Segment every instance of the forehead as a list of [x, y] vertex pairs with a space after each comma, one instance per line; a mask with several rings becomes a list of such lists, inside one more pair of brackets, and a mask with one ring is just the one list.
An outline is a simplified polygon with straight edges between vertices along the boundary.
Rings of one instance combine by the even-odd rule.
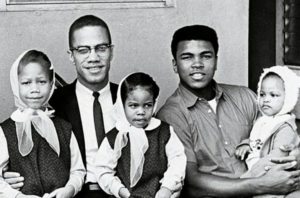
[[215, 54], [215, 52], [212, 44], [210, 41], [200, 40], [183, 40], [185, 41], [180, 41], [177, 46], [177, 54], [180, 54], [188, 52], [191, 53], [195, 53], [210, 52], [214, 54]]
[[274, 89], [279, 89], [284, 90], [284, 83], [283, 81], [279, 76], [275, 75], [269, 75], [271, 76], [267, 76], [263, 79], [262, 84], [262, 88], [269, 87], [273, 88]]
[[47, 69], [40, 64], [35, 62], [30, 62], [32, 63], [29, 63], [23, 66], [21, 64], [19, 67], [19, 75], [37, 75], [35, 74], [43, 75], [47, 75], [48, 77], [48, 73], [49, 73]]
[[107, 29], [101, 26], [86, 26], [79, 29], [75, 30], [73, 34], [73, 38], [72, 42], [74, 46], [83, 45], [90, 45], [90, 46], [102, 43], [109, 43], [109, 38]]
[[142, 97], [146, 98], [150, 97], [151, 99], [153, 98], [152, 95], [151, 91], [148, 89], [146, 88], [148, 87], [140, 86], [136, 86], [135, 88], [128, 93], [128, 98], [132, 99], [136, 97]]

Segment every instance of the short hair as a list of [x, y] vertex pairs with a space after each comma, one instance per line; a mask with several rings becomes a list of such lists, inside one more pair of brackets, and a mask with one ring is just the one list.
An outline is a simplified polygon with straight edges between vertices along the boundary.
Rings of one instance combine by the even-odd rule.
[[87, 26], [100, 26], [106, 29], [108, 34], [109, 43], [111, 43], [111, 36], [110, 31], [107, 24], [101, 19], [93, 15], [85, 15], [75, 20], [72, 24], [69, 29], [69, 38], [68, 36], [69, 42], [69, 47], [72, 48], [73, 40], [74, 32], [77, 30]]
[[159, 87], [150, 75], [141, 72], [137, 72], [132, 74], [126, 77], [121, 86], [121, 98], [124, 105], [126, 98], [127, 98], [129, 93], [134, 90], [139, 86], [140, 86], [146, 89], [149, 93], [153, 95], [153, 100], [155, 101], [157, 98], [159, 94]]
[[218, 42], [218, 38], [216, 33], [215, 30], [207, 26], [201, 25], [192, 25], [190, 26], [186, 26], [179, 29], [175, 31], [171, 44], [171, 49], [174, 59], [176, 59], [176, 55], [178, 44], [180, 41], [199, 40], [210, 41], [214, 49], [216, 55], [217, 55], [219, 46]]
[[53, 79], [54, 71], [55, 70], [51, 69], [51, 62], [47, 56], [47, 55], [40, 51], [36, 50], [29, 50], [21, 59], [18, 66], [18, 75], [21, 73], [23, 68], [30, 63], [37, 63], [41, 65], [44, 68], [48, 75], [50, 81], [54, 80]]

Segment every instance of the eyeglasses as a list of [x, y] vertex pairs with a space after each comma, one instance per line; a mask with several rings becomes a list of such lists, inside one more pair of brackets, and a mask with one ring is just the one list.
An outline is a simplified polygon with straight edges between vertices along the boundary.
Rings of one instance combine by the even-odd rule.
[[70, 48], [70, 51], [76, 51], [78, 54], [86, 56], [90, 55], [92, 49], [94, 49], [96, 54], [101, 55], [105, 54], [113, 45], [109, 44], [99, 44], [95, 46], [77, 46], [79, 47]]

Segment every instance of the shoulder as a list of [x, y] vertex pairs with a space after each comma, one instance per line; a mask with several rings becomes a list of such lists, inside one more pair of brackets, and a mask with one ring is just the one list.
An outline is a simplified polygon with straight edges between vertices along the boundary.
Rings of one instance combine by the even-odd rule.
[[0, 125], [3, 129], [3, 126], [5, 128], [9, 127], [13, 125], [14, 127], [15, 123], [11, 118], [9, 118], [0, 123]]
[[181, 101], [182, 100], [180, 95], [178, 94], [178, 90], [176, 90], [166, 101], [165, 103], [160, 109], [157, 114], [157, 117], [164, 121], [166, 120], [162, 119], [163, 118], [171, 114], [181, 114], [184, 108], [180, 105]]
[[251, 90], [248, 88], [244, 86], [238, 85], [221, 84], [218, 85], [222, 88], [222, 89], [225, 94], [235, 97], [249, 97], [253, 99], [257, 98], [256, 97], [256, 94]]

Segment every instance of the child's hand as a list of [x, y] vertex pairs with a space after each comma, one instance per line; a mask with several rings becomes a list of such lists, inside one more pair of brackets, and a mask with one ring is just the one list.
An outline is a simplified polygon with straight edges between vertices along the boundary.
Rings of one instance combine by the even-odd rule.
[[170, 198], [172, 194], [171, 190], [167, 189], [169, 188], [161, 187], [159, 191], [156, 193], [155, 198]]
[[242, 145], [237, 148], [235, 152], [236, 157], [242, 160], [246, 160], [245, 159], [247, 155], [248, 154], [252, 151], [251, 150], [250, 146], [245, 144], [246, 145]]
[[59, 188], [54, 191], [53, 192], [49, 194], [46, 194], [42, 197], [45, 198], [72, 198], [74, 194], [75, 190], [73, 186], [68, 186], [60, 188]]
[[119, 192], [119, 196], [122, 198], [129, 198], [130, 197], [130, 193], [128, 189], [124, 187], [120, 188]]

